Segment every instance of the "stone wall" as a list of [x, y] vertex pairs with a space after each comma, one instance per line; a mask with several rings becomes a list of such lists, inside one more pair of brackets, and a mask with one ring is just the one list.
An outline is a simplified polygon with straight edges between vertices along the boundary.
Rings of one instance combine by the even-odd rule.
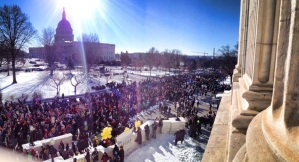
[[[238, 55], [238, 63], [234, 72], [232, 93], [231, 100], [225, 100], [220, 102], [226, 102], [227, 108], [224, 110], [228, 112], [229, 116], [226, 130], [220, 127], [214, 126], [210, 138], [204, 157], [203, 161], [233, 161], [237, 162], [242, 161], [251, 162], [262, 161], [298, 161], [299, 157], [298, 137], [299, 129], [298, 111], [299, 99], [299, 67], [298, 69], [299, 51], [298, 41], [299, 39], [299, 0], [241, 0], [241, 14], [239, 33], [239, 40], [241, 44]], [[215, 142], [217, 138], [217, 132], [227, 132], [226, 146], [223, 144]], [[216, 120], [225, 120], [226, 117], [216, 115]], [[214, 154], [218, 156], [211, 157]]]

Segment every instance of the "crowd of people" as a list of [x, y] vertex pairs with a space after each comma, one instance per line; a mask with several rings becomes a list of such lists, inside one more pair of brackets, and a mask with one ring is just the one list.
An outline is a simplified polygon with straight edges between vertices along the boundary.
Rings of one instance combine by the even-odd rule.
[[[230, 89], [229, 85], [219, 84], [224, 78], [221, 74], [215, 73], [212, 74], [200, 74], [202, 75], [189, 74], [170, 76], [166, 76], [159, 78], [149, 78], [143, 81], [126, 84], [125, 82], [117, 84], [115, 83], [108, 83], [109, 90], [99, 94], [87, 94], [83, 97], [78, 98], [72, 97], [58, 97], [49, 102], [44, 102], [40, 99], [36, 98], [29, 102], [24, 99], [18, 99], [18, 102], [8, 102], [0, 103], [0, 141], [3, 146], [13, 148], [17, 150], [22, 150], [22, 144], [27, 143], [34, 145], [34, 141], [55, 137], [68, 133], [73, 134], [73, 142], [60, 148], [54, 148], [51, 146], [44, 146], [41, 153], [37, 155], [44, 160], [48, 159], [59, 154], [65, 159], [87, 152], [86, 148], [90, 146], [95, 147], [99, 145], [106, 147], [116, 144], [115, 137], [123, 132], [127, 128], [135, 127], [133, 119], [136, 114], [142, 111], [146, 111], [152, 106], [158, 104], [160, 112], [169, 115], [171, 109], [162, 101], [167, 100], [174, 102], [178, 113], [177, 116], [190, 117], [189, 125], [194, 129], [194, 124], [201, 123], [208, 121], [209, 116], [216, 115], [212, 113], [203, 119], [197, 116], [197, 110], [195, 104], [196, 100], [192, 94], [202, 95], [206, 95], [209, 90], [214, 94], [225, 89]], [[108, 127], [112, 127], [112, 138], [105, 140], [101, 140], [100, 134], [103, 128]], [[161, 132], [162, 127], [160, 122], [154, 124], [152, 129]], [[27, 150], [31, 156], [37, 156], [36, 150]], [[151, 138], [156, 138], [155, 133]], [[191, 131], [191, 134], [195, 131]]]

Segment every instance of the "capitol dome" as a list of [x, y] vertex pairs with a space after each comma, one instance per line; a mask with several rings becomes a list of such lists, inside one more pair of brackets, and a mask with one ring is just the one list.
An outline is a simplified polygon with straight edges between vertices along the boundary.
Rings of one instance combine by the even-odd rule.
[[55, 43], [59, 43], [70, 42], [74, 41], [74, 37], [73, 32], [71, 25], [67, 19], [66, 18], [66, 14], [64, 9], [63, 7], [62, 19], [58, 24], [56, 30], [55, 39]]
[[57, 28], [60, 29], [71, 29], [71, 24], [69, 23], [70, 22], [65, 19], [63, 19], [58, 23]]

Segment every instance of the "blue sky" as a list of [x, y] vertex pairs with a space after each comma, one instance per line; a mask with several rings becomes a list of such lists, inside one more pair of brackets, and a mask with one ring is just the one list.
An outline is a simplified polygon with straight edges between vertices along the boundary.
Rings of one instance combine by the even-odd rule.
[[43, 28], [50, 27], [56, 28], [59, 21], [61, 20], [63, 7], [65, 7], [66, 15], [67, 20], [71, 23], [76, 40], [82, 33], [97, 33], [101, 42], [115, 44], [116, 46], [116, 53], [120, 53], [120, 51], [137, 52], [147, 52], [151, 47], [155, 47], [160, 51], [167, 49], [177, 49], [181, 50], [183, 54], [192, 55], [199, 55], [193, 52], [207, 52], [210, 56], [213, 52], [213, 48], [218, 49], [222, 46], [227, 45], [234, 46], [238, 40], [239, 25], [240, 5], [240, 0], [1, 0], [0, 5], [9, 4], [16, 4], [20, 6], [23, 12], [27, 14], [36, 30], [40, 33]]

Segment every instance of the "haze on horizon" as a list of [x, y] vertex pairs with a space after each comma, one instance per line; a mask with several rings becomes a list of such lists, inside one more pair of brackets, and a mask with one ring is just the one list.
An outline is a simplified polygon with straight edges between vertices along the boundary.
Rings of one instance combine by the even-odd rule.
[[[199, 55], [193, 51], [206, 52], [211, 56], [213, 52], [213, 48], [218, 49], [222, 46], [227, 45], [233, 46], [238, 42], [239, 24], [240, 0], [164, 0], [93, 0], [30, 0], [26, 1], [22, 0], [2, 0], [0, 3], [1, 7], [5, 4], [10, 5], [15, 4], [20, 6], [23, 12], [27, 14], [35, 29], [40, 33], [44, 28], [51, 27], [56, 28], [58, 23], [61, 19], [63, 7], [65, 8], [67, 20], [71, 23], [75, 39], [83, 33], [97, 33], [101, 42], [115, 44], [116, 46], [116, 54], [122, 51], [135, 52], [146, 52], [152, 47], [156, 48], [160, 51], [167, 49], [177, 49], [181, 50], [183, 54], [192, 55]], [[38, 46], [37, 43], [31, 46]]]

